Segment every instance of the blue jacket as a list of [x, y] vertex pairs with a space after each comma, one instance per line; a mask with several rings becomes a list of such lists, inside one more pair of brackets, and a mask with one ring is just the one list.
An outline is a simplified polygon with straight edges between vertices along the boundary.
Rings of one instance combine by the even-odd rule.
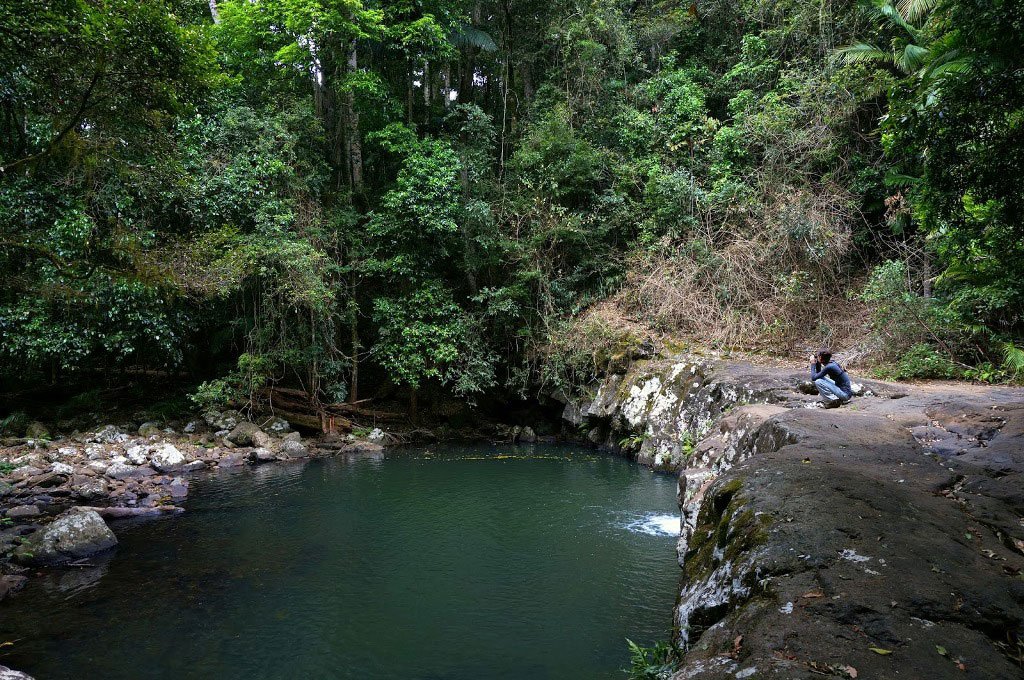
[[812, 381], [824, 378], [831, 378], [838, 388], [842, 390], [848, 397], [852, 395], [852, 388], [850, 379], [847, 373], [836, 361], [831, 361], [823, 367], [820, 363], [811, 364], [810, 368]]

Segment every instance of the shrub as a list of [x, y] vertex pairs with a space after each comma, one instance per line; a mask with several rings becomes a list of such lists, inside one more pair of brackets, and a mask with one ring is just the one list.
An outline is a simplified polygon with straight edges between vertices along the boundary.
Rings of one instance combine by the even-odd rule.
[[953, 379], [965, 376], [964, 369], [939, 352], [931, 345], [927, 343], [918, 343], [899, 355], [897, 361], [889, 366], [883, 366], [876, 370], [876, 374], [883, 378], [894, 379], [929, 378], [936, 379]]
[[671, 677], [675, 669], [677, 653], [675, 648], [666, 642], [658, 642], [652, 647], [648, 648], [642, 647], [627, 639], [631, 657], [631, 666], [626, 671], [630, 680], [666, 680]]

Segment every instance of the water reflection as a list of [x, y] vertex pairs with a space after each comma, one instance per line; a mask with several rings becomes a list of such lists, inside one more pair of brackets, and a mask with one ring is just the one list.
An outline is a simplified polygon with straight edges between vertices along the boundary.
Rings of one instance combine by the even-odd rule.
[[624, 637], [645, 644], [668, 636], [678, 574], [669, 518], [675, 518], [675, 479], [653, 474], [622, 459], [559, 447], [435, 447], [227, 470], [195, 478], [182, 516], [113, 524], [121, 543], [115, 552], [83, 569], [54, 571], [0, 606], [0, 640], [17, 640], [0, 662], [47, 680], [94, 678], [117, 680], [300, 678], [445, 678], [449, 680], [619, 678], [628, 660]]

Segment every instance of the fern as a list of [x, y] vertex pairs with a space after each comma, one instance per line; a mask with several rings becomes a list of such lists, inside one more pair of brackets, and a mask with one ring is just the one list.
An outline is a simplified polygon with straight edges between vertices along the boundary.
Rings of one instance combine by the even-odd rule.
[[1024, 371], [1024, 349], [1017, 347], [1013, 342], [1005, 342], [1002, 344], [1003, 358], [1003, 366], [1016, 380]]
[[669, 644], [664, 642], [658, 642], [651, 648], [642, 647], [627, 638], [627, 644], [630, 651], [631, 665], [629, 669], [625, 669], [628, 675], [629, 680], [668, 680], [675, 671], [677, 655], [677, 650]]

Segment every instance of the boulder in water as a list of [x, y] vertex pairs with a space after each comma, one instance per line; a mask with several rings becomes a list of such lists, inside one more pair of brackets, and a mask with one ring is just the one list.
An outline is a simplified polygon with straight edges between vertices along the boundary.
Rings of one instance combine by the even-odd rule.
[[15, 551], [14, 556], [16, 560], [24, 564], [37, 565], [57, 564], [84, 558], [111, 548], [117, 544], [117, 538], [96, 511], [71, 510], [27, 538]]
[[27, 581], [27, 577], [19, 575], [6, 575], [0, 577], [0, 600], [4, 599], [8, 596], [14, 594], [23, 588]]
[[169, 486], [168, 489], [172, 498], [184, 498], [188, 493], [189, 482], [179, 477], [175, 477]]
[[250, 462], [257, 463], [269, 462], [277, 459], [277, 456], [272, 452], [263, 448], [257, 448], [250, 452], [248, 457]]
[[245, 461], [245, 456], [240, 453], [231, 453], [221, 457], [217, 462], [219, 468], [237, 467], [243, 465]]
[[300, 441], [296, 440], [287, 440], [282, 443], [280, 448], [281, 452], [291, 458], [306, 458], [309, 454], [307, 447]]
[[5, 666], [0, 666], [0, 680], [33, 680], [32, 676], [30, 676], [22, 672], [11, 669]]

